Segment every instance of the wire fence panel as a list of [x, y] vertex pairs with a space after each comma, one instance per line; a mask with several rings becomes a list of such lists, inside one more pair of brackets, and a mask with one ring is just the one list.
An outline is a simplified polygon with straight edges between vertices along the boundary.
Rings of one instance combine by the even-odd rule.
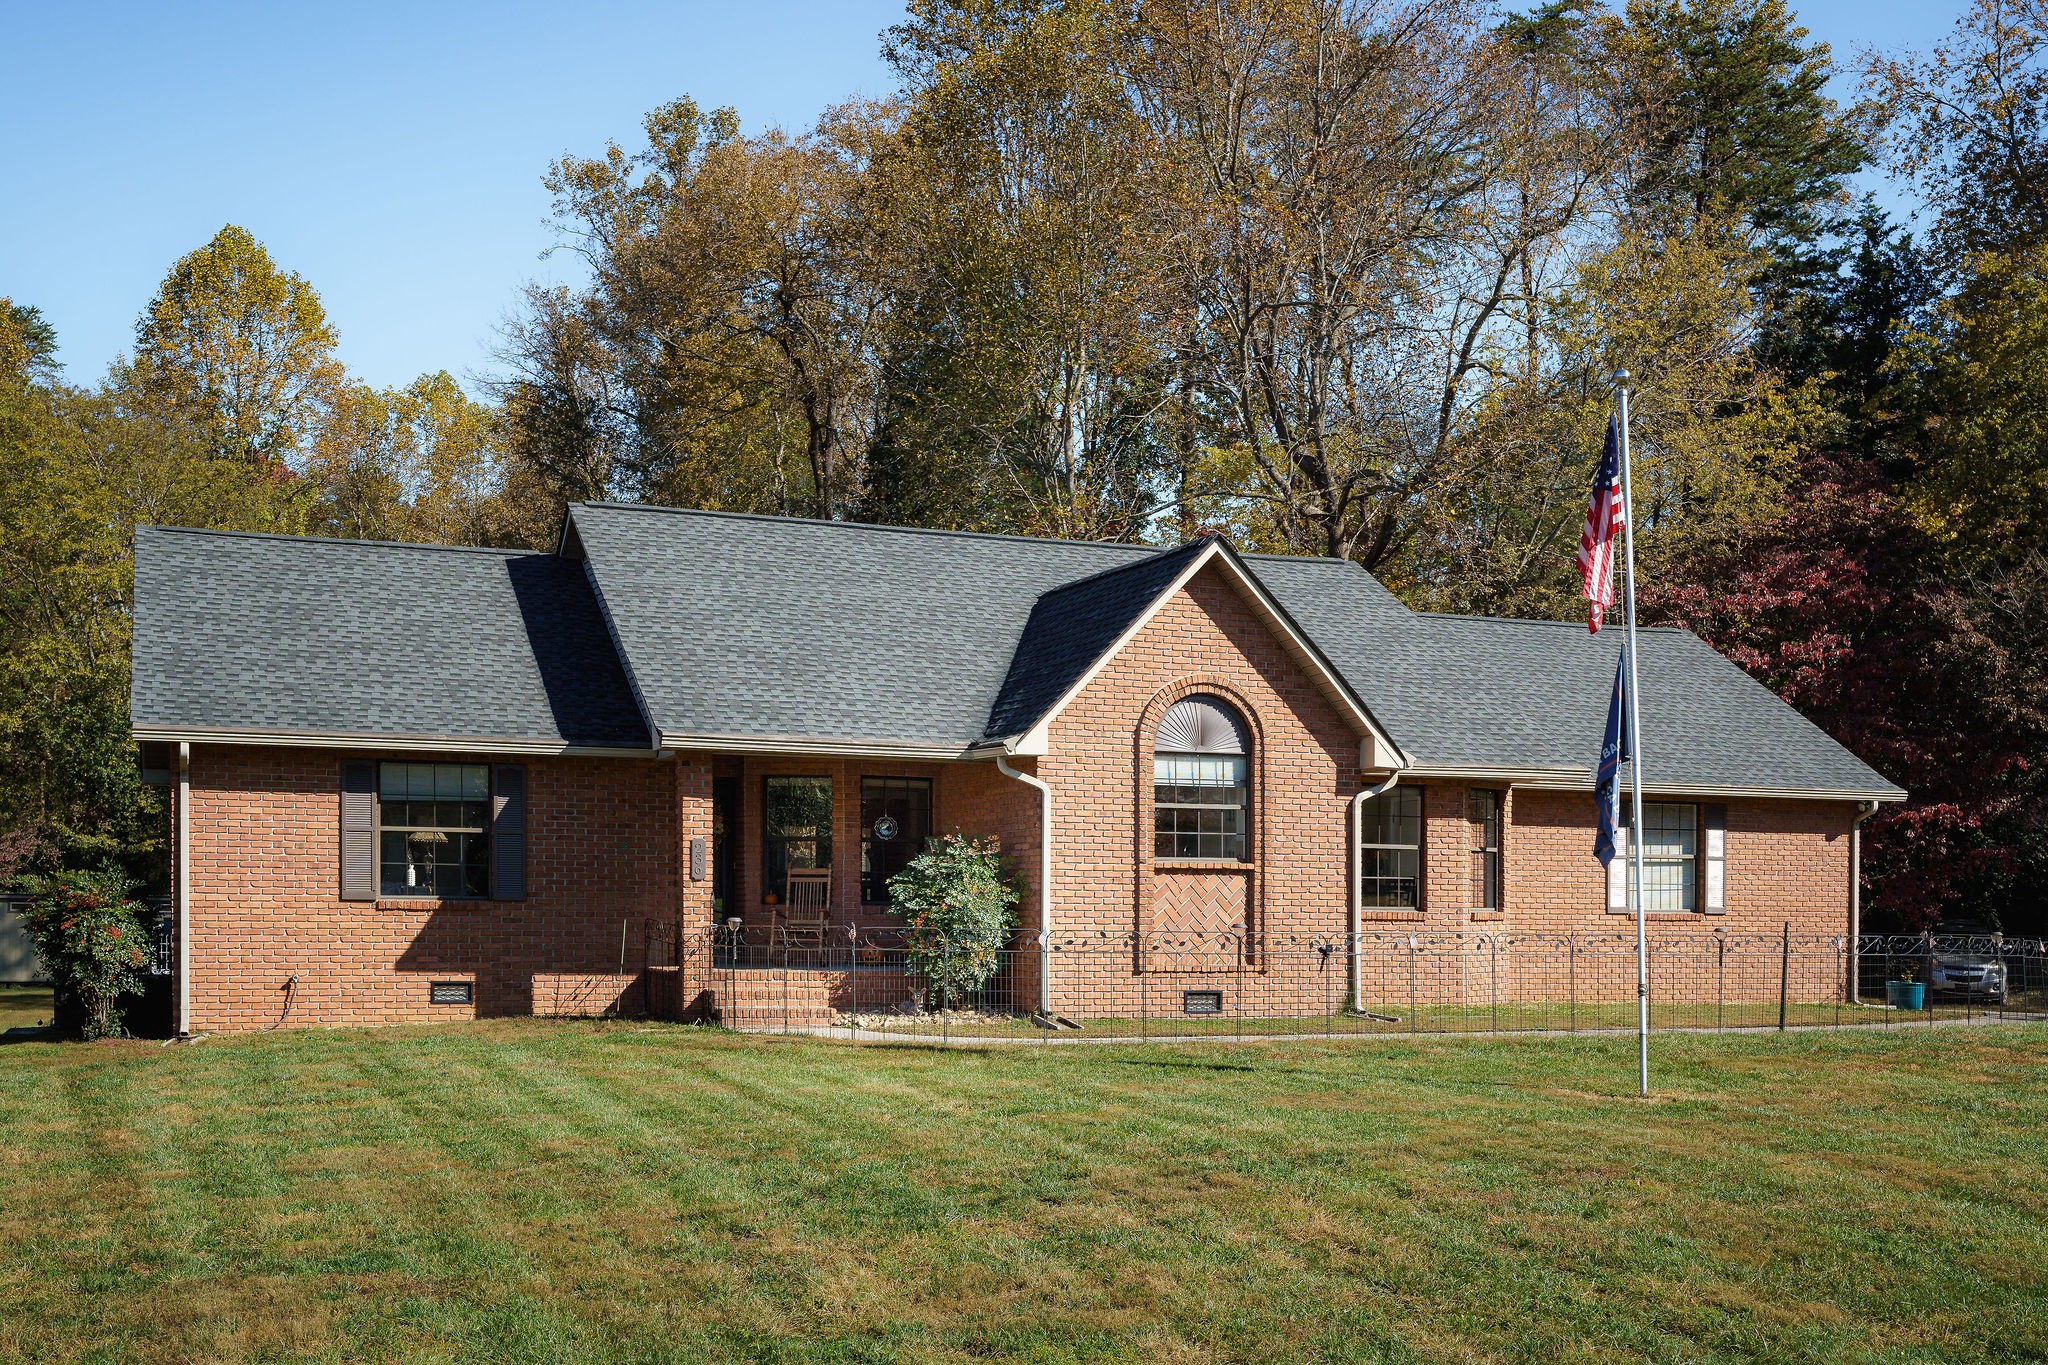
[[[1632, 1030], [1637, 1020], [1637, 960], [1634, 933], [1383, 932], [1326, 938], [1219, 935], [1020, 937], [1001, 950], [962, 957], [916, 950], [898, 934], [860, 930], [828, 933], [821, 944], [777, 945], [722, 931], [667, 937], [659, 951], [678, 981], [668, 1013], [742, 1030], [930, 1041], [1288, 1037], [1396, 1033], [1580, 1032]], [[1647, 955], [1651, 1027], [1662, 1030], [1744, 1030], [1911, 1024], [2048, 1015], [2048, 943], [2010, 938], [1797, 936], [1785, 925], [1776, 934], [1664, 929], [1649, 936]]]

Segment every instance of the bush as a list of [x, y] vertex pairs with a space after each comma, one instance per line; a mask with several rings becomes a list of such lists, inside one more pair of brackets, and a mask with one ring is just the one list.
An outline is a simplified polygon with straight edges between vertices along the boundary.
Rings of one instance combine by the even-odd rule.
[[939, 1006], [979, 989], [996, 972], [1002, 951], [1015, 924], [1014, 910], [1020, 895], [1006, 879], [995, 843], [950, 835], [933, 842], [890, 880], [891, 912], [906, 922], [908, 965], [927, 979]]
[[43, 967], [58, 993], [76, 1002], [82, 1037], [92, 1040], [120, 1033], [118, 1005], [122, 997], [141, 991], [151, 943], [140, 918], [141, 906], [129, 896], [136, 884], [120, 872], [72, 872], [27, 879], [26, 887], [33, 898], [21, 915]]

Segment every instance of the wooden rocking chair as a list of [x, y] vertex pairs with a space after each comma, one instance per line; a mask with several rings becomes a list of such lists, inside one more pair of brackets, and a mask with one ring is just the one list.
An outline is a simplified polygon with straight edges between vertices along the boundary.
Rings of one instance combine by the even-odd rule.
[[791, 948], [804, 948], [822, 951], [829, 920], [831, 872], [829, 868], [792, 869], [787, 872], [787, 891], [784, 903], [776, 908], [773, 929], [775, 945], [780, 951], [785, 965]]

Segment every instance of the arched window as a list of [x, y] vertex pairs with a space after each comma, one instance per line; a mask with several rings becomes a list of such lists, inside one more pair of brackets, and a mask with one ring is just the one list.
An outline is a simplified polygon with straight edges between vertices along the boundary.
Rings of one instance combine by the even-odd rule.
[[1234, 709], [1214, 697], [1194, 696], [1172, 705], [1161, 719], [1155, 737], [1155, 857], [1243, 862], [1247, 851], [1248, 803], [1248, 763], [1244, 727]]

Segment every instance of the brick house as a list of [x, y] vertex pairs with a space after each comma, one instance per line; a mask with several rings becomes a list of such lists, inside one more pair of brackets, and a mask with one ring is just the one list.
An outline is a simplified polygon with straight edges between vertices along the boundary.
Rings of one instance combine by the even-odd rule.
[[[132, 722], [148, 768], [173, 787], [181, 1032], [689, 1006], [696, 984], [662, 974], [661, 947], [718, 932], [738, 963], [770, 957], [792, 875], [827, 868], [832, 933], [885, 932], [889, 877], [930, 836], [955, 830], [999, 840], [1024, 896], [1012, 989], [1020, 1006], [1080, 1015], [1125, 1011], [1162, 979], [1233, 989], [1276, 942], [1315, 942], [1350, 957], [1349, 995], [1368, 989], [1361, 934], [1490, 926], [1523, 934], [1614, 930], [1628, 909], [1621, 861], [1606, 876], [1592, 857], [1592, 771], [1620, 639], [1574, 624], [1413, 614], [1354, 563], [1238, 554], [1215, 538], [1168, 550], [588, 503], [571, 508], [555, 552], [528, 553], [148, 528], [138, 529]], [[1853, 933], [1858, 818], [1902, 793], [1689, 633], [1656, 629], [1643, 635], [1646, 906], [1661, 925]], [[1127, 953], [1061, 954], [1076, 941], [1126, 943]]]

